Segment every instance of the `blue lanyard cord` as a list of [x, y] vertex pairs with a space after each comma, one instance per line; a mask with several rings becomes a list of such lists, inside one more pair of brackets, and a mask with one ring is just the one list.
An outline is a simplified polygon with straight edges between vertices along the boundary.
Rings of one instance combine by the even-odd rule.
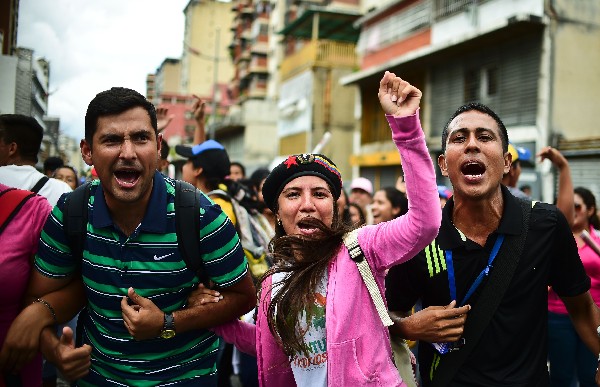
[[[488, 275], [490, 270], [504, 239], [504, 235], [498, 235], [489, 257], [487, 266], [481, 271], [467, 292], [463, 300], [457, 306], [459, 307], [465, 305], [468, 300], [481, 284], [484, 277]], [[451, 300], [457, 300], [455, 275], [454, 270], [451, 250], [445, 250], [445, 256], [447, 267], [449, 288]]]

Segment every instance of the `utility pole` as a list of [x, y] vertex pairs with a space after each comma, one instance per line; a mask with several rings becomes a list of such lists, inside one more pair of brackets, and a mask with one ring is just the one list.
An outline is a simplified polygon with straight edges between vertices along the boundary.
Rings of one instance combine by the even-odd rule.
[[215, 51], [213, 59], [214, 66], [213, 79], [213, 91], [212, 100], [211, 117], [211, 121], [209, 127], [209, 138], [214, 139], [215, 135], [217, 115], [217, 99], [218, 79], [219, 51], [220, 28], [216, 28], [215, 33]]

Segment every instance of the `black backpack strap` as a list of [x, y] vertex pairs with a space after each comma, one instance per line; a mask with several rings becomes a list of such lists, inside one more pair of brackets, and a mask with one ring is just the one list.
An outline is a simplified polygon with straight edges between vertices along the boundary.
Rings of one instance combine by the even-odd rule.
[[188, 268], [196, 273], [202, 283], [207, 287], [209, 286], [209, 279], [203, 267], [203, 263], [201, 258], [199, 234], [200, 232], [200, 221], [199, 217], [200, 209], [200, 202], [202, 193], [192, 185], [183, 181], [175, 180], [175, 214], [176, 230], [179, 249]]
[[507, 235], [495, 261], [494, 267], [490, 274], [487, 284], [483, 287], [477, 303], [469, 313], [464, 328], [464, 345], [458, 350], [442, 355], [439, 365], [433, 374], [432, 387], [448, 386], [457, 372], [476, 346], [498, 307], [512, 279], [522, 253], [528, 233], [531, 212], [534, 204], [530, 201], [518, 199], [522, 209], [523, 230], [519, 235]]
[[63, 229], [70, 244], [72, 255], [78, 258], [81, 263], [84, 243], [87, 234], [88, 212], [88, 204], [89, 200], [91, 183], [87, 182], [77, 188], [67, 196], [63, 208]]
[[43, 176], [43, 177], [39, 179], [37, 183], [30, 189], [31, 192], [38, 193], [40, 189], [44, 186], [49, 179], [49, 177], [47, 176]]

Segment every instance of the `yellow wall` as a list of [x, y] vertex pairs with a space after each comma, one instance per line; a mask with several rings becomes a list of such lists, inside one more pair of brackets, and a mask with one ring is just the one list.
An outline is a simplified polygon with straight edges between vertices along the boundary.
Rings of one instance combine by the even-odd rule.
[[[218, 83], [229, 83], [233, 77], [234, 71], [227, 47], [232, 42], [232, 33], [230, 29], [234, 15], [231, 9], [231, 3], [218, 2], [213, 0], [207, 1], [191, 1], [188, 7], [186, 26], [186, 35], [183, 40], [190, 47], [200, 52], [200, 56], [192, 54], [188, 51], [184, 55], [183, 66], [187, 67], [183, 71], [187, 76], [188, 83], [184, 87], [184, 92], [201, 96], [208, 96], [212, 95], [214, 80], [214, 57], [218, 56]], [[218, 38], [218, 55], [215, 55], [215, 47], [217, 43], [217, 28], [219, 29]]]
[[562, 0], [560, 5], [561, 15], [571, 20], [576, 20], [580, 22], [562, 22], [554, 31], [554, 82], [552, 87], [553, 102], [550, 110], [552, 117], [553, 129], [569, 139], [578, 139], [600, 136], [600, 126], [598, 122], [598, 108], [600, 100], [600, 4], [596, 1], [572, 1]]

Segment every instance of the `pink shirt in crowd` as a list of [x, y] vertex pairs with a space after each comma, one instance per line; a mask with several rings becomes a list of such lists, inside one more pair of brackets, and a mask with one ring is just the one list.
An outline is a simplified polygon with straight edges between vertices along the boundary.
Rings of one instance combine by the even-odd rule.
[[[600, 306], [600, 257], [595, 253], [593, 249], [586, 244], [578, 247], [578, 252], [586, 272], [591, 280], [591, 284], [590, 293], [596, 305]], [[551, 312], [561, 314], [568, 314], [566, 307], [558, 295], [551, 289], [548, 295], [548, 310]], [[600, 237], [590, 224], [590, 237], [600, 246]]]
[[[2, 290], [0, 294], [0, 345], [4, 342], [8, 330], [12, 322], [21, 310], [23, 297], [25, 293], [32, 264], [32, 257], [37, 250], [41, 230], [52, 208], [45, 197], [36, 195], [28, 200], [0, 235], [0, 282]], [[41, 356], [37, 356], [32, 362], [25, 366], [21, 373], [21, 380], [22, 386], [41, 386]], [[0, 184], [0, 192], [7, 190], [8, 186]]]

